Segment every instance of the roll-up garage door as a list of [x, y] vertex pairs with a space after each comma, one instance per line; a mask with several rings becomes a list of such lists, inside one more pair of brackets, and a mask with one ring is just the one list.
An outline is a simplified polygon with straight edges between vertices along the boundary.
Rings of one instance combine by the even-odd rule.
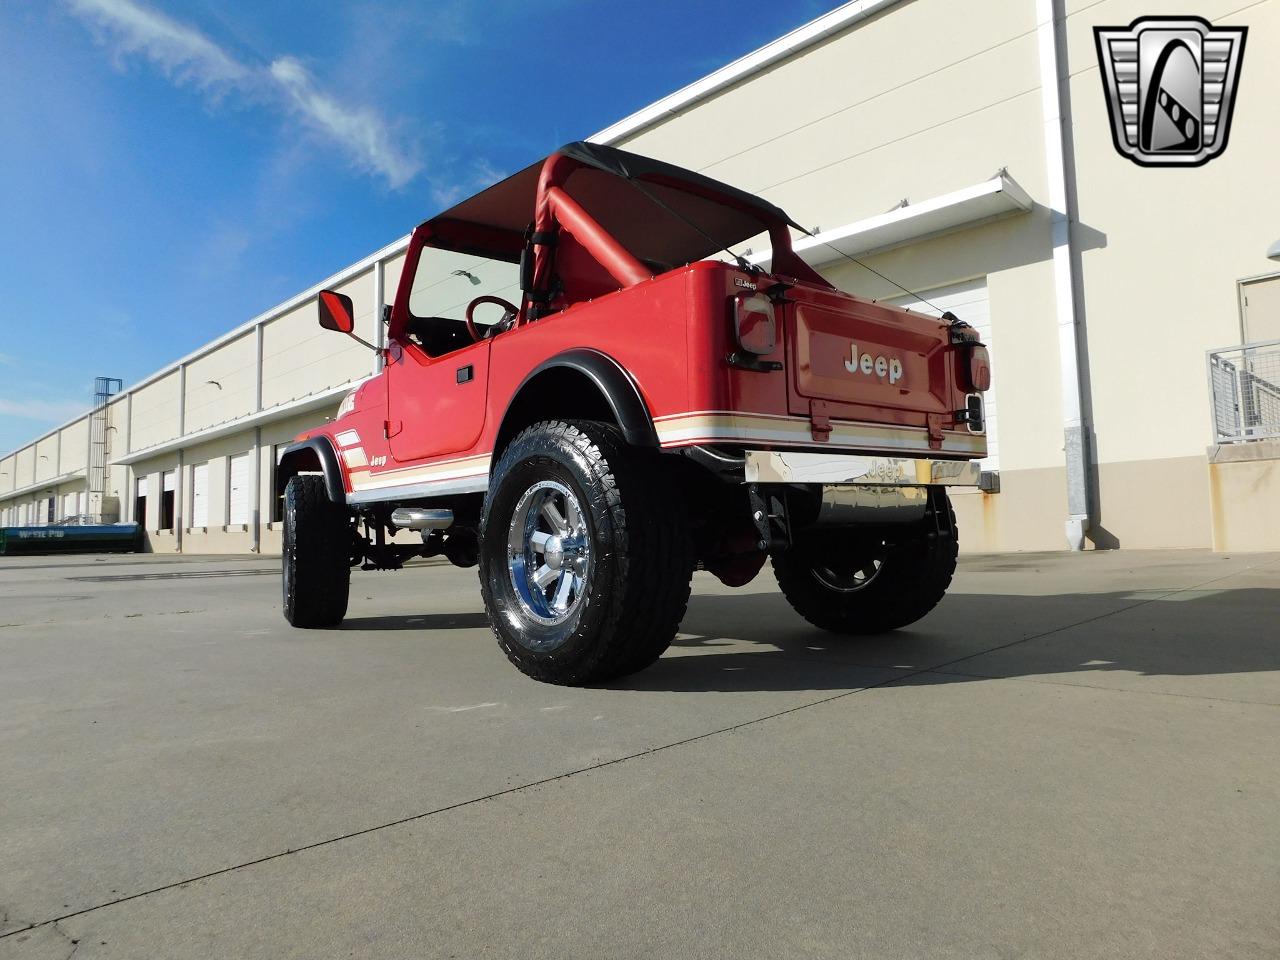
[[894, 305], [908, 307], [914, 311], [936, 316], [948, 311], [978, 330], [991, 355], [993, 375], [993, 388], [984, 395], [988, 457], [979, 462], [983, 471], [999, 470], [999, 462], [997, 401], [999, 370], [993, 338], [987, 283], [985, 277], [956, 284], [920, 291], [921, 296], [927, 299], [933, 306], [913, 296], [906, 296], [888, 301]]
[[175, 513], [176, 509], [175, 499], [176, 495], [176, 471], [167, 471], [162, 474], [161, 522], [160, 529], [165, 530], [174, 530], [176, 521]]
[[209, 524], [209, 464], [205, 462], [194, 466], [192, 470], [192, 505], [190, 526], [196, 528], [207, 528]]
[[133, 521], [144, 527], [147, 523], [147, 500], [148, 482], [146, 476], [135, 478], [136, 489], [134, 502]]
[[247, 525], [250, 521], [250, 457], [247, 453], [230, 457], [228, 497], [228, 525]]

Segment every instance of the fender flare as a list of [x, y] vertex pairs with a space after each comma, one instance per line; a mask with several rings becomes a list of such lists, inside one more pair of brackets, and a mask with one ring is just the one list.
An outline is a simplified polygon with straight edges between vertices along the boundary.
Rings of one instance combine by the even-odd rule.
[[509, 439], [511, 412], [529, 385], [541, 375], [553, 369], [568, 369], [581, 374], [588, 378], [601, 394], [628, 443], [632, 445], [656, 448], [659, 444], [650, 413], [633, 378], [615, 359], [599, 351], [585, 348], [575, 348], [553, 356], [543, 361], [527, 374], [513, 393], [504, 410], [495, 445], [495, 452]]
[[346, 504], [346, 491], [342, 472], [336, 451], [328, 437], [318, 436], [292, 444], [285, 449], [276, 471], [275, 494], [281, 497], [290, 478], [305, 470], [314, 470], [315, 464], [311, 460], [318, 460], [320, 469], [324, 475], [326, 490], [330, 501]]

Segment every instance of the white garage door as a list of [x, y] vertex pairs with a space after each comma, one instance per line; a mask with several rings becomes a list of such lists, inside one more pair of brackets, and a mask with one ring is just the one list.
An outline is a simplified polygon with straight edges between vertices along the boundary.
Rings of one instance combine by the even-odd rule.
[[192, 469], [192, 501], [190, 526], [194, 528], [207, 528], [209, 524], [209, 466], [207, 462], [195, 465]]
[[247, 453], [231, 457], [229, 463], [228, 510], [228, 525], [247, 525], [250, 521], [250, 457]]
[[999, 371], [992, 331], [987, 283], [985, 277], [919, 292], [935, 306], [921, 302], [917, 297], [909, 296], [893, 299], [890, 303], [934, 316], [949, 311], [961, 320], [977, 329], [991, 356], [993, 375], [993, 388], [984, 395], [988, 457], [979, 462], [982, 470], [993, 471], [999, 469], [997, 398]]

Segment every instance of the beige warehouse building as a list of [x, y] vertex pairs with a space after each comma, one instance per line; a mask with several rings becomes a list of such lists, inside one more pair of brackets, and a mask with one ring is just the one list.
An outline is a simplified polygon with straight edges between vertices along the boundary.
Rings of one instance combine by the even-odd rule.
[[[846, 255], [981, 328], [991, 348], [994, 370], [985, 489], [954, 496], [966, 550], [1207, 547], [1223, 550], [1280, 549], [1280, 267], [1266, 255], [1280, 233], [1280, 190], [1274, 185], [1280, 138], [1275, 95], [1280, 89], [1280, 0], [1205, 0], [1181, 6], [1150, 0], [861, 0], [846, 5], [600, 132], [594, 139], [673, 162], [762, 195], [817, 232], [824, 242], [800, 242], [805, 257], [844, 290], [931, 310]], [[281, 533], [272, 481], [277, 451], [301, 430], [333, 415], [343, 395], [375, 370], [373, 354], [316, 326], [315, 293], [334, 286], [355, 298], [360, 336], [380, 340], [379, 305], [391, 299], [401, 271], [405, 237], [104, 401], [99, 407], [0, 459], [0, 523], [41, 524], [81, 513], [142, 523], [155, 552], [277, 552]], [[1116, 151], [1093, 28], [1126, 26], [1139, 17], [1185, 15], [1189, 8], [1215, 26], [1249, 28], [1228, 148], [1208, 165], [1175, 169], [1138, 166]]]

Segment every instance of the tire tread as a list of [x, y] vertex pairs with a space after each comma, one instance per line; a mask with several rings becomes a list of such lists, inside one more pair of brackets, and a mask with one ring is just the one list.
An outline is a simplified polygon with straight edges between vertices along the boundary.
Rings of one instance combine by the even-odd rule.
[[284, 602], [285, 616], [293, 626], [303, 628], [323, 628], [336, 626], [344, 619], [348, 604], [350, 584], [350, 534], [346, 507], [330, 501], [323, 477], [299, 474], [289, 480], [285, 494], [286, 524], [292, 514], [292, 544], [287, 541], [282, 545], [282, 564], [293, 564], [293, 577], [288, 580]]
[[[505, 637], [496, 617], [490, 614], [495, 635], [506, 656], [527, 675], [545, 682], [569, 685], [604, 683], [653, 664], [669, 646], [687, 609], [692, 571], [692, 545], [684, 519], [682, 498], [658, 463], [658, 454], [630, 446], [615, 425], [594, 421], [546, 421], [529, 426], [511, 441], [494, 471], [495, 487], [515, 465], [563, 443], [575, 448], [590, 467], [604, 501], [594, 506], [609, 520], [615, 562], [613, 591], [607, 617], [599, 626], [597, 639], [574, 661], [534, 658], [526, 649]], [[492, 603], [482, 563], [481, 582], [487, 606]], [[482, 545], [487, 534], [482, 524]]]

